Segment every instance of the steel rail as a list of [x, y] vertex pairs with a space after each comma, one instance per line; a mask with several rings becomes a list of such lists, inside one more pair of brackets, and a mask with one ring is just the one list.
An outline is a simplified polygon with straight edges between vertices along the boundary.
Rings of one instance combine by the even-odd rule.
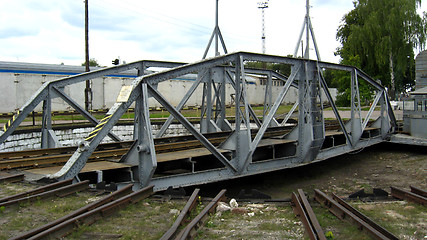
[[[63, 163], [67, 162], [72, 155], [76, 147], [65, 147], [63, 148], [57, 148], [21, 151], [19, 152], [10, 152], [0, 153], [0, 170], [5, 169], [21, 168]], [[133, 141], [124, 141], [126, 142], [101, 144], [94, 153], [89, 157], [89, 161], [97, 161], [106, 158], [119, 158], [127, 153]], [[165, 138], [157, 140], [158, 144], [155, 145], [156, 153], [160, 153], [192, 149], [202, 147], [202, 144], [197, 139], [183, 140], [186, 136], [181, 138], [173, 137], [170, 140], [175, 142], [170, 142]], [[220, 145], [227, 137], [227, 136], [211, 134], [208, 140], [215, 146]], [[265, 133], [265, 138], [279, 136], [290, 131], [285, 128], [280, 128], [276, 131], [271, 130]]]
[[424, 190], [413, 186], [410, 186], [411, 192], [424, 197], [427, 197], [427, 191]]
[[138, 202], [152, 195], [154, 186], [149, 186], [135, 192], [122, 197], [118, 199], [81, 214], [67, 220], [61, 223], [43, 231], [27, 239], [34, 239], [59, 238], [63, 237], [67, 235], [74, 230], [74, 228], [82, 224], [86, 224], [89, 225], [104, 217], [109, 215], [118, 210], [130, 204]]
[[5, 176], [0, 178], [0, 183], [10, 183], [19, 182], [24, 180], [25, 176], [24, 174], [14, 174], [16, 175]]
[[21, 203], [31, 202], [56, 196], [59, 197], [64, 197], [79, 191], [83, 191], [89, 187], [89, 180], [86, 180], [81, 182], [74, 184], [62, 187], [45, 192], [13, 200], [1, 203], [0, 202], [0, 206], [4, 206], [7, 210], [10, 207], [15, 206]]
[[415, 193], [411, 192], [401, 189], [394, 187], [390, 187], [391, 189], [391, 195], [396, 198], [413, 202], [423, 205], [427, 205], [427, 197], [424, 197]]
[[6, 202], [30, 196], [55, 189], [68, 185], [72, 184], [73, 179], [69, 179], [67, 180], [66, 180], [54, 183], [48, 185], [42, 186], [38, 188], [21, 193], [6, 197], [0, 199], [0, 205], [2, 202]]
[[381, 233], [389, 239], [396, 240], [400, 239], [398, 238], [393, 234], [381, 226], [359, 211], [357, 210], [349, 204], [342, 199], [336, 195], [332, 193], [333, 199], [343, 206], [348, 210], [358, 217]]
[[[9, 160], [0, 161], [0, 169], [4, 169], [19, 168], [35, 166], [46, 165], [60, 163], [64, 163], [68, 161], [72, 154], [65, 154], [61, 155], [58, 155], [38, 157]], [[97, 151], [89, 157], [89, 161], [98, 160], [104, 158], [115, 157], [119, 157], [126, 153], [129, 149], [115, 149], [111, 150]]]
[[[69, 147], [63, 147], [43, 149], [27, 150], [21, 151], [5, 152], [1, 152], [0, 155], [0, 161], [9, 159], [20, 158], [25, 158], [42, 156], [59, 154], [72, 153], [78, 148], [75, 146], [71, 146]], [[132, 145], [133, 141], [121, 141], [123, 142], [104, 143], [99, 145], [97, 149], [101, 150], [114, 149], [120, 148], [129, 147]]]
[[27, 239], [33, 236], [49, 229], [66, 221], [82, 214], [120, 198], [125, 196], [131, 193], [133, 184], [130, 184], [108, 195], [97, 201], [91, 203], [60, 218], [44, 225], [36, 228], [14, 237], [10, 238], [9, 240], [14, 240]]
[[368, 231], [374, 237], [377, 239], [386, 240], [390, 239], [384, 235], [380, 232], [367, 223], [340, 204], [324, 193], [317, 189], [314, 190], [315, 194], [315, 198], [319, 203], [327, 208], [333, 214], [337, 217], [342, 220], [348, 218], [358, 225], [360, 229], [364, 229]]
[[184, 224], [184, 222], [185, 218], [189, 216], [190, 212], [196, 207], [200, 189], [195, 189], [184, 207], [180, 213], [170, 229], [159, 239], [162, 240], [170, 240], [174, 238], [176, 234], [179, 227], [180, 226]]
[[305, 227], [306, 231], [309, 236], [311, 240], [327, 240], [324, 233], [311, 207], [304, 193], [301, 189], [298, 189], [298, 194], [292, 193], [292, 200], [294, 212], [301, 220]]
[[222, 189], [219, 193], [198, 215], [180, 232], [176, 238], [181, 240], [188, 239], [192, 239], [194, 238], [196, 234], [198, 229], [202, 226], [207, 219], [209, 213], [213, 212], [219, 201], [221, 201], [225, 196], [226, 189]]

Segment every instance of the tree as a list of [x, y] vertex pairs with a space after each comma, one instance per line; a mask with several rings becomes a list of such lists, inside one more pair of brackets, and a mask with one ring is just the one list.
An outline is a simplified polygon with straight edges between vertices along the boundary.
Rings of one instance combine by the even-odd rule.
[[389, 95], [395, 99], [395, 93], [402, 91], [414, 84], [414, 64], [414, 48], [424, 49], [426, 41], [426, 29], [427, 15], [425, 12], [423, 17], [419, 16], [416, 10], [421, 4], [421, 0], [354, 0], [354, 8], [342, 18], [342, 24], [338, 29], [336, 38], [341, 42], [342, 46], [338, 48], [336, 54], [341, 56], [341, 64], [350, 64], [360, 68], [375, 79], [380, 79], [385, 86], [389, 88]]
[[[264, 69], [272, 70], [282, 74], [286, 76], [289, 76], [291, 73], [291, 66], [287, 64], [271, 63], [258, 62], [254, 61], [256, 62], [247, 62], [245, 63], [245, 67], [251, 68]], [[285, 57], [293, 57], [292, 55], [288, 55]]]
[[[100, 67], [100, 66], [96, 59], [95, 58], [91, 58], [89, 61], [89, 66], [96, 67]], [[85, 66], [86, 62], [85, 62], [80, 66]]]

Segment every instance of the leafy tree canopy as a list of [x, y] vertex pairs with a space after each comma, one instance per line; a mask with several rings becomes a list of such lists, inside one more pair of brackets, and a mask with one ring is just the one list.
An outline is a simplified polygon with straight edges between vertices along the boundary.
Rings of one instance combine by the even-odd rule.
[[[427, 31], [426, 33], [427, 14], [425, 12], [422, 17], [417, 14], [417, 9], [421, 4], [421, 0], [354, 0], [354, 8], [342, 18], [342, 24], [338, 29], [336, 37], [341, 42], [342, 46], [338, 48], [336, 54], [341, 56], [341, 63], [355, 66], [360, 68], [375, 79], [380, 79], [385, 86], [388, 87], [390, 96], [394, 99], [395, 93], [403, 91], [414, 84], [415, 69], [414, 56], [414, 48], [425, 49]], [[350, 77], [337, 76], [336, 84], [345, 87], [344, 81], [350, 81]], [[341, 89], [342, 94], [345, 90]]]
[[[89, 61], [89, 66], [94, 67], [100, 67], [100, 66], [96, 59], [95, 58], [91, 58]], [[85, 62], [80, 66], [85, 66], [86, 62]]]

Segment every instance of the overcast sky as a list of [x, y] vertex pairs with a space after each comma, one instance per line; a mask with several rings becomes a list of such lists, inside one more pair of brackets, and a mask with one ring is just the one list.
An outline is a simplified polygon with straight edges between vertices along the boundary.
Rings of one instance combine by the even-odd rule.
[[[158, 0], [154, 1], [138, 0], [89, 0], [89, 38], [90, 58], [95, 58], [102, 66], [110, 66], [112, 60], [119, 57], [123, 61], [130, 62], [144, 59], [187, 62], [193, 62], [201, 59], [215, 25], [215, 0]], [[84, 62], [84, 0], [79, 0], [0, 0], [0, 61], [11, 61], [79, 65]], [[223, 35], [228, 52], [244, 51], [262, 52], [261, 31], [261, 10], [257, 8], [259, 0], [219, 0], [219, 26]], [[266, 54], [283, 55], [293, 54], [303, 22], [305, 14], [305, 0], [269, 0], [269, 8], [265, 9]], [[352, 0], [311, 0], [311, 16], [315, 34], [322, 60], [336, 63], [340, 59], [333, 54], [339, 44], [336, 40], [336, 31], [344, 14], [353, 9]], [[424, 3], [420, 11], [427, 11], [427, 3]], [[214, 56], [213, 50], [207, 56]]]

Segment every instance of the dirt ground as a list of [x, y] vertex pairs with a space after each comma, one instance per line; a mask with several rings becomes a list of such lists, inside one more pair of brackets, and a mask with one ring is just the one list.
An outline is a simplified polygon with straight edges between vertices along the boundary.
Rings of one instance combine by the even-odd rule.
[[[321, 162], [305, 166], [222, 183], [209, 185], [207, 192], [218, 192], [222, 187], [228, 190], [227, 197], [237, 197], [240, 189], [257, 189], [269, 195], [274, 199], [289, 199], [292, 193], [301, 188], [309, 196], [315, 212], [325, 232], [332, 234], [331, 239], [372, 239], [369, 235], [356, 229], [353, 225], [340, 222], [324, 208], [312, 199], [315, 189], [319, 189], [327, 193], [333, 193], [346, 198], [352, 193], [364, 189], [366, 193], [372, 193], [373, 188], [380, 188], [390, 193], [390, 186], [408, 189], [411, 185], [427, 190], [427, 148], [393, 144], [381, 144], [354, 153], [341, 156]], [[236, 217], [227, 218], [231, 215], [224, 217], [214, 217], [211, 225], [216, 226], [205, 228], [202, 239], [224, 239], [224, 235], [232, 239], [301, 239], [306, 238], [301, 223], [293, 214], [291, 206], [274, 206], [274, 211], [269, 210], [272, 206], [267, 203], [255, 209], [255, 217], [249, 217], [244, 214], [242, 218]], [[385, 227], [400, 239], [427, 239], [427, 207], [400, 201], [391, 201], [371, 202], [365, 201], [352, 201], [352, 205]], [[254, 212], [254, 208], [250, 204], [247, 208], [247, 213]], [[265, 223], [269, 223], [269, 227], [265, 227]], [[244, 207], [249, 205], [241, 203]], [[278, 223], [278, 218], [283, 221]]]
[[[256, 189], [269, 195], [274, 199], [289, 199], [292, 192], [302, 188], [308, 195], [315, 213], [323, 229], [330, 239], [372, 239], [370, 235], [357, 229], [356, 225], [346, 222], [342, 222], [313, 200], [313, 189], [319, 189], [327, 193], [332, 192], [344, 197], [363, 188], [368, 194], [374, 188], [380, 188], [388, 192], [391, 186], [409, 189], [410, 185], [427, 190], [427, 148], [390, 144], [380, 144], [352, 154], [348, 154], [306, 166], [224, 182], [200, 186], [202, 197], [211, 197], [225, 187], [228, 199], [236, 198], [241, 189]], [[265, 204], [257, 204], [238, 201], [239, 206], [237, 210], [213, 214], [199, 232], [196, 239], [307, 239], [302, 224], [294, 214], [289, 202]], [[177, 214], [173, 209], [179, 210], [184, 206], [185, 201], [148, 199], [142, 202], [126, 208], [115, 215], [89, 226], [81, 226], [79, 230], [65, 239], [159, 239], [172, 224]], [[350, 201], [351, 204], [394, 234], [400, 239], [427, 239], [427, 207], [402, 201], [389, 200], [385, 201], [368, 201], [364, 200]], [[36, 221], [40, 225], [44, 217], [40, 208], [50, 208], [52, 203], [37, 203], [37, 207], [29, 206], [21, 207], [19, 214], [10, 219], [8, 214], [0, 213], [0, 221], [2, 225], [0, 232], [0, 239], [7, 239], [17, 232], [33, 228]], [[10, 225], [21, 215], [26, 215], [35, 210], [36, 214], [32, 214], [33, 218], [40, 214], [39, 220], [17, 226]], [[0, 196], [22, 191], [19, 186], [0, 186]], [[78, 194], [83, 200], [94, 196], [86, 194]], [[187, 194], [191, 194], [192, 188], [187, 188]], [[26, 184], [21, 188], [29, 188]], [[199, 206], [200, 210], [206, 202]]]

